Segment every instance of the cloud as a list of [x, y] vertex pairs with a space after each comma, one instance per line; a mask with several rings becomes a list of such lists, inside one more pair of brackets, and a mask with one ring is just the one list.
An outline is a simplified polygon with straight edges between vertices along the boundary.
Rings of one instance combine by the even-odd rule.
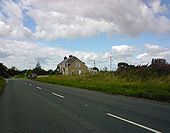
[[121, 62], [126, 62], [133, 63], [133, 59], [132, 59], [135, 53], [135, 47], [134, 47], [130, 45], [119, 45], [115, 46], [112, 46], [112, 49], [111, 54], [113, 57], [113, 59], [116, 63]]
[[35, 67], [36, 63], [39, 61], [42, 67], [42, 68], [49, 69], [54, 69], [56, 68], [58, 63], [63, 60], [64, 56], [72, 55], [76, 56], [82, 60], [83, 61], [87, 61], [93, 59], [97, 56], [97, 54], [92, 52], [78, 51], [69, 51], [69, 50], [58, 47], [56, 47], [38, 46], [37, 44], [29, 42], [16, 41], [6, 40], [1, 40], [1, 43], [4, 45], [0, 45], [0, 55], [1, 61], [9, 67], [14, 66], [18, 67], [19, 69], [23, 69], [33, 67], [31, 68]]
[[30, 11], [29, 13], [36, 23], [37, 24], [35, 32], [35, 37], [40, 39], [45, 38], [49, 40], [53, 40], [57, 38], [68, 38], [85, 37], [92, 36], [97, 34], [101, 32], [105, 32], [108, 31], [114, 27], [114, 24], [106, 22], [107, 21], [102, 20], [100, 21], [84, 17], [76, 16], [68, 16], [65, 14], [52, 11], [48, 12], [43, 12], [39, 10], [32, 10], [34, 11]]
[[[100, 33], [117, 34], [122, 34], [132, 36], [136, 36], [142, 33], [146, 32], [159, 33], [170, 32], [170, 19], [164, 15], [168, 9], [167, 5], [162, 5], [161, 0], [156, 0], [146, 3], [141, 0], [131, 0], [130, 5], [128, 0], [88, 0], [47, 0], [42, 2], [42, 0], [19, 0], [18, 2], [14, 2], [11, 0], [4, 0], [0, 1], [1, 7], [0, 19], [1, 25], [0, 35], [7, 35], [10, 37], [22, 39], [24, 38], [39, 39], [54, 40], [60, 38], [69, 38], [86, 37], [93, 36]], [[24, 20], [26, 16], [32, 18], [35, 23], [35, 33], [28, 28], [24, 26]], [[27, 15], [22, 15], [25, 10]], [[2, 24], [4, 28], [2, 31]]]
[[167, 9], [165, 5], [161, 5], [161, 0], [153, 0], [148, 4], [151, 6], [154, 13], [162, 13], [166, 11]]
[[3, 0], [1, 1], [0, 2], [0, 33], [1, 37], [5, 38], [6, 39], [31, 39], [33, 35], [32, 34], [31, 30], [23, 25], [23, 20], [22, 22], [23, 16], [22, 14], [23, 10], [20, 6], [20, 5], [16, 3], [11, 0]]
[[6, 58], [12, 55], [10, 51], [5, 49], [0, 48], [0, 58], [3, 59], [1, 58]]
[[8, 35], [8, 34], [10, 31], [10, 26], [6, 24], [2, 21], [0, 21], [0, 36], [4, 36]]
[[87, 66], [92, 67], [94, 64], [94, 59], [96, 63], [96, 66], [100, 68], [101, 70], [105, 66], [109, 68], [110, 58], [111, 56], [112, 58], [112, 66], [114, 69], [117, 67], [117, 63], [122, 62], [126, 62], [130, 64], [146, 64], [150, 62], [152, 58], [163, 58], [167, 59], [168, 63], [170, 60], [170, 49], [166, 48], [161, 48], [160, 46], [152, 44], [145, 44], [143, 50], [140, 49], [131, 45], [121, 45], [113, 46], [107, 51], [103, 53], [98, 53], [90, 51], [73, 51], [59, 47], [51, 47], [39, 45], [35, 44], [37, 43], [19, 41], [7, 40], [1, 40], [1, 44], [3, 44], [4, 45], [0, 45], [0, 58], [3, 63], [9, 67], [14, 66], [15, 66], [20, 69], [31, 68], [35, 67], [36, 63], [39, 61], [42, 67], [48, 70], [49, 69], [54, 69], [56, 68], [58, 63], [62, 61], [65, 55], [66, 56], [73, 55], [77, 57], [81, 60], [85, 62]]
[[[58, 33], [50, 32], [53, 37], [47, 36], [46, 37], [50, 39], [61, 37], [72, 37], [93, 35], [102, 32], [107, 32], [117, 33], [135, 36], [141, 33], [146, 32], [154, 32], [158, 33], [165, 32], [170, 32], [170, 19], [163, 15], [166, 10], [166, 6], [161, 4], [160, 0], [156, 0], [149, 3], [150, 6], [140, 0], [131, 0], [131, 4], [126, 0], [121, 1], [115, 0], [95, 0], [91, 1], [77, 0], [63, 0], [53, 1], [53, 0], [41, 2], [38, 0], [34, 1], [30, 1], [29, 3], [23, 4], [24, 6], [33, 5], [37, 5], [35, 10], [31, 10], [29, 14], [34, 18], [37, 24], [41, 30], [37, 30], [37, 34], [41, 33], [45, 36], [47, 31], [46, 29], [46, 25], [54, 27], [54, 31], [58, 31]], [[48, 15], [48, 20], [47, 18]]]
[[137, 58], [139, 63], [143, 64], [150, 63], [151, 59], [154, 58], [164, 58], [168, 61], [170, 61], [170, 49], [168, 48], [161, 48], [160, 46], [153, 44], [145, 44], [144, 47], [145, 45], [144, 53], [140, 54], [135, 58]]

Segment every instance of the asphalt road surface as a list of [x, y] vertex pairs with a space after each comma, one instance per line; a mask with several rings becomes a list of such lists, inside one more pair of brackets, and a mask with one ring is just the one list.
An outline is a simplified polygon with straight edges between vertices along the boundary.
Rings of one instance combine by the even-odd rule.
[[8, 80], [6, 88], [4, 92], [0, 97], [0, 133], [119, 133], [124, 132], [129, 133], [162, 132], [170, 133], [170, 104], [134, 98], [106, 94], [104, 93], [63, 86], [37, 82], [28, 80]]

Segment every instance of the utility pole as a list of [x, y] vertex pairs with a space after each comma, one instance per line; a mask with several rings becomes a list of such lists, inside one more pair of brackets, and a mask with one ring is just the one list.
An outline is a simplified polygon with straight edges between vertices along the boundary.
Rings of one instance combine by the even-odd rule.
[[109, 57], [110, 61], [110, 72], [112, 68], [112, 56]]
[[94, 68], [95, 66], [96, 60], [94, 60]]

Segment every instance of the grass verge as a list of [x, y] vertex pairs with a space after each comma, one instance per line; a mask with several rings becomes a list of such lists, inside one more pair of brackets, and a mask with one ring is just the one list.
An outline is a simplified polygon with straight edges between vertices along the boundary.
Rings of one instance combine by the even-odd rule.
[[1, 76], [0, 78], [0, 94], [1, 94], [6, 84], [6, 82]]
[[62, 75], [58, 75], [46, 77], [42, 77], [35, 79], [38, 81], [50, 83], [63, 85], [75, 87], [92, 90], [105, 92], [108, 93], [122, 95], [137, 97], [142, 98], [150, 99], [154, 100], [170, 102], [170, 76], [160, 77], [156, 77], [151, 79], [147, 78], [147, 80], [139, 79], [133, 80], [113, 75], [115, 74], [105, 73], [98, 73], [100, 74], [92, 75], [72, 75], [68, 76]]

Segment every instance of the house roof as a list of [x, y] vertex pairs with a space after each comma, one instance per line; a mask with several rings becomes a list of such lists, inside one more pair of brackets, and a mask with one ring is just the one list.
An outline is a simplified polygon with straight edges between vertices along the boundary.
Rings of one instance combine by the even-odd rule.
[[68, 58], [63, 60], [63, 61], [58, 64], [59, 65], [61, 65], [65, 63], [71, 64], [72, 63], [76, 60], [79, 60], [81, 63], [82, 61], [77, 58], [78, 57], [72, 56]]

